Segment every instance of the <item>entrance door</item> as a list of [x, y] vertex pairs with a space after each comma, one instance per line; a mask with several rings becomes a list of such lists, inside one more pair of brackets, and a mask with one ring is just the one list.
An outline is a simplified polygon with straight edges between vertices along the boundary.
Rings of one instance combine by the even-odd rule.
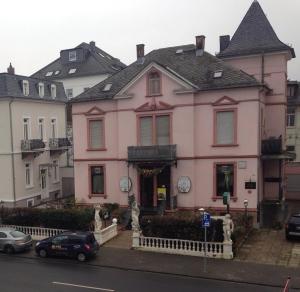
[[[157, 188], [165, 188], [166, 190], [166, 196], [165, 205], [166, 209], [170, 209], [170, 189], [171, 185], [170, 180], [170, 175], [171, 169], [170, 171], [170, 166], [166, 166], [162, 171], [162, 172], [157, 175]], [[161, 202], [158, 201], [158, 206]]]
[[47, 168], [42, 168], [40, 171], [40, 177], [41, 193], [41, 198], [44, 199], [48, 198], [48, 175], [47, 175], [48, 173]]
[[148, 177], [141, 175], [140, 178], [140, 194], [141, 206], [145, 208], [151, 208], [153, 207], [154, 189], [154, 176]]

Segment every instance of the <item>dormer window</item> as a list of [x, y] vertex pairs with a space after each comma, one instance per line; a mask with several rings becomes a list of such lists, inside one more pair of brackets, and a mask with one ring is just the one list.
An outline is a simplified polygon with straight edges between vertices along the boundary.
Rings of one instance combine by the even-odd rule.
[[27, 80], [23, 80], [22, 83], [23, 94], [26, 96], [30, 95], [29, 94], [29, 82]]
[[104, 91], [110, 91], [111, 87], [112, 87], [112, 83], [107, 83], [109, 84], [106, 84], [103, 90]]
[[71, 68], [68, 73], [70, 74], [74, 74], [75, 73], [77, 69], [75, 68]]
[[60, 70], [57, 70], [57, 72], [56, 70], [54, 74], [56, 75], [60, 74]]
[[218, 71], [215, 71], [213, 76], [215, 77], [213, 78], [221, 78], [223, 74], [223, 71], [221, 70], [217, 70]]
[[148, 78], [148, 95], [151, 96], [156, 95], [160, 95], [161, 93], [161, 77], [160, 73], [156, 71], [153, 71], [149, 73]]
[[53, 71], [50, 71], [46, 73], [45, 76], [48, 77], [53, 75]]
[[70, 51], [69, 54], [69, 61], [71, 62], [76, 61], [77, 57], [76, 51]]
[[40, 97], [43, 98], [44, 96], [44, 83], [40, 82], [38, 85], [38, 92]]
[[54, 100], [56, 97], [56, 85], [52, 84], [51, 85], [51, 96]]

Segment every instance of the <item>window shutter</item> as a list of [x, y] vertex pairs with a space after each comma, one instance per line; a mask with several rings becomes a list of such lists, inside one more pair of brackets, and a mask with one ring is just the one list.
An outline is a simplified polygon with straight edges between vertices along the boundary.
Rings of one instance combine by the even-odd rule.
[[217, 139], [217, 144], [233, 144], [234, 142], [234, 112], [232, 111], [227, 111], [229, 112], [223, 111], [225, 112], [217, 112]]
[[156, 119], [156, 140], [158, 145], [166, 145], [170, 144], [170, 121], [169, 116], [157, 116]]
[[152, 138], [152, 117], [144, 117], [140, 118], [140, 142], [141, 146], [149, 146], [153, 145]]
[[102, 120], [97, 120], [93, 121], [90, 121], [90, 147], [95, 149], [102, 148], [103, 148], [103, 124]]

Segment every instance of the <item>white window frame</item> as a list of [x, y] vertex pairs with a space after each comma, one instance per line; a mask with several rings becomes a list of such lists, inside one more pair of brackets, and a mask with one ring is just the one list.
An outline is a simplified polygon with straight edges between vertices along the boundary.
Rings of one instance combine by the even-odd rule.
[[55, 84], [51, 84], [50, 88], [51, 92], [51, 95], [52, 99], [55, 99], [57, 95], [57, 91], [56, 93], [57, 88]]
[[38, 89], [39, 95], [42, 99], [44, 96], [44, 83], [40, 82], [38, 84]]
[[[47, 187], [48, 180], [47, 182], [48, 169], [46, 168], [41, 168], [40, 171], [40, 187], [42, 191], [47, 190], [48, 185]], [[43, 189], [43, 181], [42, 174], [42, 170], [46, 170], [45, 181], [45, 186]]]
[[[40, 140], [41, 138], [43, 142], [46, 142], [46, 132], [45, 121], [45, 117], [38, 117], [38, 136]], [[41, 137], [40, 128], [41, 124], [42, 126], [43, 128], [43, 137]], [[43, 122], [41, 123], [41, 119]]]
[[[291, 109], [294, 111], [292, 112], [287, 112], [287, 123], [286, 121], [287, 125], [285, 125], [289, 128], [294, 128], [296, 125], [296, 109]], [[292, 122], [291, 124], [292, 119], [294, 122], [293, 126], [292, 124], [291, 126]]]
[[[33, 207], [34, 205], [34, 198], [30, 198], [32, 199], [28, 199], [27, 202], [27, 207], [28, 207]], [[32, 205], [30, 206], [29, 205], [29, 203], [32, 203]]]
[[[66, 90], [66, 94], [68, 99], [72, 99], [73, 98], [73, 88], [69, 88], [67, 89]], [[72, 92], [71, 96], [69, 96], [69, 91], [71, 91]]]
[[[58, 122], [56, 117], [51, 117], [50, 122], [51, 127], [50, 134], [52, 139], [58, 138]], [[53, 136], [53, 125], [55, 126], [54, 129], [55, 132], [54, 133], [55, 135]], [[56, 122], [53, 122], [54, 121]]]
[[[30, 162], [26, 161], [25, 164], [25, 188], [27, 189], [32, 188], [34, 187], [33, 180], [33, 166], [32, 162]], [[30, 184], [27, 184], [27, 170], [29, 170], [29, 176]], [[28, 167], [26, 166], [29, 165]]]
[[24, 95], [27, 96], [29, 95], [29, 81], [27, 80], [23, 80], [22, 83], [22, 90]]
[[[53, 160], [53, 183], [57, 183], [60, 182], [59, 164], [59, 160], [57, 159], [55, 160]], [[56, 179], [55, 176], [55, 170], [56, 172]]]
[[[31, 138], [31, 117], [27, 116], [23, 116], [22, 120], [23, 130], [23, 140], [30, 140]], [[27, 126], [28, 135], [27, 139], [25, 139], [25, 119], [29, 120], [28, 121]]]
[[77, 51], [75, 50], [71, 50], [73, 51], [69, 51], [69, 61], [72, 62], [76, 61], [77, 59]]

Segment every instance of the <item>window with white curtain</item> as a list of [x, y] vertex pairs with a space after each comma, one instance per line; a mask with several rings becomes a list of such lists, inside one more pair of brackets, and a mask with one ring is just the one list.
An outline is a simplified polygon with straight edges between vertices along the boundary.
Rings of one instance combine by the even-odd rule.
[[59, 165], [58, 160], [54, 160], [53, 163], [53, 182], [59, 182]]
[[51, 138], [55, 139], [56, 137], [57, 139], [57, 120], [56, 118], [52, 118], [51, 121]]
[[159, 115], [155, 116], [149, 116], [141, 117], [140, 120], [140, 146], [162, 145], [166, 145], [170, 144], [170, 116], [168, 115]]
[[29, 94], [29, 84], [28, 80], [23, 80], [22, 83], [23, 94], [26, 96], [30, 95]]
[[25, 183], [26, 187], [32, 187], [33, 185], [33, 180], [32, 175], [33, 177], [32, 165], [29, 161], [28, 163], [25, 163]]
[[104, 166], [91, 166], [90, 168], [90, 172], [91, 178], [90, 176], [91, 184], [91, 194], [104, 194], [105, 188], [104, 170]]
[[155, 71], [150, 73], [149, 72], [148, 79], [148, 95], [160, 95], [161, 93], [161, 77], [159, 73]]
[[235, 142], [235, 138], [234, 111], [218, 111], [216, 114], [216, 144], [223, 145], [230, 144], [234, 144]]
[[169, 116], [156, 116], [156, 144], [159, 145], [166, 145], [170, 144], [170, 121]]
[[45, 140], [45, 129], [44, 122], [44, 118], [39, 118], [38, 121], [39, 135], [39, 139], [43, 140], [44, 142]]
[[44, 83], [40, 82], [38, 85], [39, 96], [42, 98], [44, 97]]
[[140, 142], [141, 146], [149, 146], [153, 145], [153, 125], [153, 120], [151, 116], [149, 117], [141, 117], [140, 120]]
[[97, 120], [90, 120], [89, 123], [89, 148], [92, 149], [99, 149], [104, 148], [104, 135], [103, 120], [101, 119]]

